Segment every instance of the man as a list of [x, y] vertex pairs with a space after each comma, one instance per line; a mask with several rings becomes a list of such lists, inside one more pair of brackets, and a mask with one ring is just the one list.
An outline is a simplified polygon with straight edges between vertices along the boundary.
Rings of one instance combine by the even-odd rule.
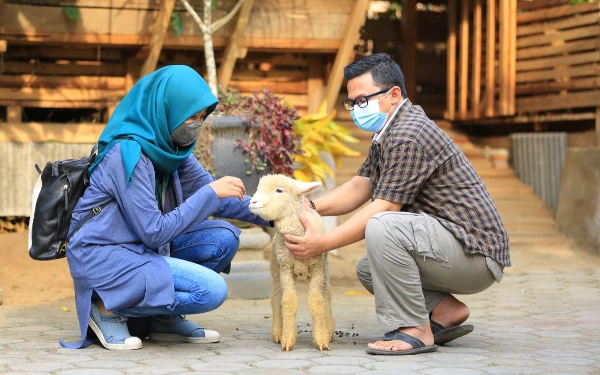
[[415, 106], [408, 100], [400, 67], [386, 54], [376, 54], [356, 61], [344, 69], [349, 98], [343, 103], [358, 127], [375, 133], [367, 158], [353, 179], [310, 203], [322, 216], [336, 216], [352, 212], [371, 200], [346, 222], [325, 235], [321, 235], [302, 217], [306, 232], [303, 237], [286, 235], [286, 244], [295, 257], [303, 260], [366, 238], [367, 255], [356, 265], [359, 281], [375, 296], [377, 318], [380, 324], [393, 328], [382, 340], [369, 344], [367, 352], [371, 354], [400, 355], [436, 351], [437, 347], [473, 331], [473, 325], [460, 325], [468, 319], [468, 307], [451, 295], [479, 293], [502, 279], [503, 268], [510, 265], [508, 237], [496, 208], [483, 183], [466, 157], [453, 141], [428, 118], [420, 106]]

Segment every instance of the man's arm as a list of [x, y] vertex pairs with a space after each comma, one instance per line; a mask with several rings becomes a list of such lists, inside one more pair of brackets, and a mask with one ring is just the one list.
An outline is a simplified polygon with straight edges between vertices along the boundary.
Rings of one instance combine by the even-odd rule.
[[308, 259], [328, 251], [354, 243], [365, 238], [365, 228], [370, 218], [377, 213], [388, 211], [400, 211], [402, 204], [378, 199], [376, 199], [354, 215], [346, 222], [325, 235], [320, 234], [305, 218], [301, 216], [301, 220], [305, 227], [306, 231], [304, 236], [299, 236], [285, 235], [286, 242], [286, 246], [295, 258], [302, 259]]
[[370, 199], [371, 189], [371, 183], [369, 179], [361, 176], [354, 176], [351, 180], [337, 187], [325, 195], [314, 200], [315, 205], [319, 214], [323, 216], [337, 216], [349, 213], [360, 207]]

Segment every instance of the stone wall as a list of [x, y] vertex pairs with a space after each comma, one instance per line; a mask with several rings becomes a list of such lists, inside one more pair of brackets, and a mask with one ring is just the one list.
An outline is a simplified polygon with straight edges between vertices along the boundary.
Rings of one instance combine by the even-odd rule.
[[600, 147], [588, 148], [568, 148], [565, 163], [563, 168], [557, 215], [557, 223], [560, 230], [577, 241], [579, 245], [600, 255]]

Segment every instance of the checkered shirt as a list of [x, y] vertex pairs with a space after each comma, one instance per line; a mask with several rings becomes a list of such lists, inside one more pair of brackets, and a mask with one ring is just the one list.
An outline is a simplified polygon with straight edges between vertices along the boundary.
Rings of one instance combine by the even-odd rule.
[[407, 100], [397, 111], [384, 133], [371, 146], [366, 160], [356, 174], [371, 180], [371, 199], [380, 199], [403, 204], [402, 211], [427, 214], [434, 217], [462, 243], [467, 253], [478, 253], [488, 256], [504, 266], [510, 266], [509, 240], [500, 216], [483, 182], [468, 159], [451, 138], [428, 118], [420, 106], [413, 105]]

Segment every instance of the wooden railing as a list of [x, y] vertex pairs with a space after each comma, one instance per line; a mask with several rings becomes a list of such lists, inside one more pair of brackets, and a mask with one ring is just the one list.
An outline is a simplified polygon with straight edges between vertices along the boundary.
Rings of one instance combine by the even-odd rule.
[[558, 110], [562, 111], [579, 108], [589, 108], [592, 113], [600, 103], [600, 3], [566, 4], [557, 1], [558, 5], [528, 11], [518, 15], [516, 69], [516, 111], [520, 114], [527, 114]]
[[447, 103], [446, 120], [474, 120], [488, 117], [509, 116], [515, 113], [516, 68], [517, 0], [448, 0], [448, 12], [449, 16], [447, 50]]

